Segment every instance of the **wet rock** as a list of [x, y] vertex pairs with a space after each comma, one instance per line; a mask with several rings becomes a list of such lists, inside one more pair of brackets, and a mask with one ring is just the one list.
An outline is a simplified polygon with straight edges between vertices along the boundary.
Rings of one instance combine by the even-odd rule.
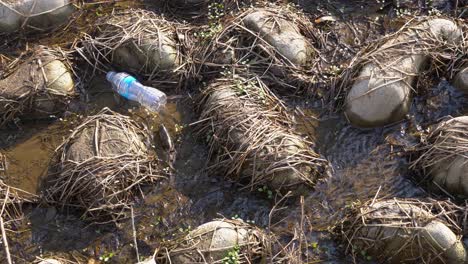
[[429, 177], [429, 186], [433, 189], [438, 191], [442, 190], [456, 196], [468, 197], [468, 160], [465, 147], [468, 136], [467, 127], [468, 129], [468, 116], [463, 116], [454, 118], [441, 122], [430, 134], [427, 139], [427, 144], [423, 144], [420, 148], [424, 150], [419, 158], [413, 163], [413, 167], [421, 170], [425, 177]]
[[[233, 179], [250, 186], [267, 186], [271, 189], [282, 192], [290, 191], [296, 195], [308, 193], [327, 168], [326, 161], [311, 149], [306, 141], [294, 132], [288, 129], [281, 120], [288, 122], [281, 109], [274, 109], [268, 106], [279, 104], [274, 98], [267, 95], [271, 93], [261, 81], [255, 82], [250, 82], [240, 77], [234, 79], [219, 79], [209, 85], [201, 101], [203, 107], [200, 119], [210, 121], [200, 123], [200, 135], [210, 135], [207, 140], [217, 152], [213, 159], [220, 171]], [[249, 96], [243, 96], [244, 92]]]
[[468, 68], [466, 68], [462, 70], [455, 76], [453, 83], [454, 87], [455, 87], [458, 89], [459, 89], [465, 93], [468, 93]]
[[277, 15], [267, 11], [259, 10], [247, 15], [243, 18], [243, 22], [247, 28], [255, 32], [268, 43], [274, 47], [280, 54], [286, 58], [293, 64], [297, 66], [304, 66], [310, 61], [313, 53], [313, 48], [306, 38], [302, 35], [297, 27], [292, 22], [280, 17]]
[[436, 217], [431, 213], [422, 207], [422, 203], [395, 199], [395, 200], [380, 201], [364, 205], [357, 211], [356, 217], [350, 221], [354, 221], [351, 229], [347, 231], [347, 238], [351, 239], [349, 243], [358, 250], [363, 250], [381, 260], [392, 263], [422, 262], [441, 263], [464, 263], [466, 258], [466, 252], [462, 242], [447, 225], [446, 223]]
[[426, 65], [429, 58], [424, 51], [424, 42], [436, 40], [446, 42], [455, 43], [461, 40], [461, 31], [454, 22], [444, 19], [433, 19], [410, 28], [396, 38], [385, 43], [372, 57], [372, 61], [365, 64], [349, 92], [346, 99], [345, 115], [352, 124], [359, 127], [376, 127], [390, 124], [402, 120], [409, 110], [411, 102], [412, 83]]
[[178, 42], [178, 36], [176, 33], [176, 28], [182, 28], [183, 24], [179, 24], [167, 20], [153, 12], [142, 9], [131, 9], [113, 13], [109, 16], [104, 17], [96, 22], [98, 29], [95, 37], [88, 36], [83, 41], [84, 48], [87, 52], [82, 54], [89, 60], [97, 60], [98, 65], [105, 65], [110, 63], [115, 67], [122, 71], [141, 74], [147, 76], [159, 76], [158, 81], [163, 82], [168, 79], [172, 79], [180, 80], [173, 70], [181, 66], [181, 43]]
[[61, 262], [57, 260], [53, 259], [44, 259], [44, 260], [38, 263], [39, 264], [61, 264]]
[[111, 217], [116, 220], [124, 216], [129, 207], [134, 201], [135, 197], [144, 191], [140, 188], [144, 185], [153, 184], [164, 178], [161, 167], [155, 157], [150, 151], [151, 147], [150, 142], [151, 136], [147, 128], [124, 116], [105, 108], [96, 115], [87, 117], [71, 134], [57, 150], [55, 159], [56, 165], [51, 168], [51, 176], [46, 179], [45, 197], [49, 202], [62, 205], [71, 205], [78, 208], [82, 208], [91, 219], [97, 220]]
[[19, 28], [38, 30], [45, 30], [53, 28], [65, 23], [69, 20], [70, 16], [75, 10], [72, 1], [66, 0], [7, 0], [0, 3], [0, 11], [2, 15], [0, 18], [0, 31], [7, 32], [13, 32], [21, 29]]
[[141, 69], [145, 67], [149, 67], [158, 68], [162, 70], [169, 70], [175, 68], [179, 63], [178, 52], [176, 42], [165, 33], [161, 32], [157, 38], [130, 41], [126, 44], [116, 49], [113, 55], [114, 63], [122, 67], [127, 66], [136, 69]]
[[254, 262], [264, 251], [262, 243], [265, 236], [262, 231], [239, 220], [218, 220], [206, 223], [198, 227], [183, 238], [177, 240], [173, 248], [168, 254], [162, 255], [158, 257], [158, 263], [171, 263], [175, 264], [194, 263], [204, 262], [209, 263], [216, 263], [221, 261], [229, 255], [227, 253], [238, 247], [237, 251], [239, 256], [238, 261]]
[[0, 114], [2, 115], [0, 123], [4, 123], [22, 114], [28, 114], [30, 118], [39, 118], [62, 112], [66, 108], [68, 99], [74, 95], [74, 83], [71, 71], [71, 67], [66, 61], [61, 54], [44, 47], [39, 47], [35, 53], [16, 68], [13, 71], [10, 75], [0, 81]]

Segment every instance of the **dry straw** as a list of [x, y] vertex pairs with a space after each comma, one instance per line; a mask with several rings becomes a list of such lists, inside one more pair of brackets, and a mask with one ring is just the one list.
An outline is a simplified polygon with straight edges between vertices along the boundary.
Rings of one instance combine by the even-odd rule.
[[311, 148], [311, 144], [291, 130], [291, 119], [282, 103], [258, 77], [247, 78], [239, 76], [233, 76], [216, 80], [210, 84], [203, 94], [201, 100], [201, 114], [198, 134], [204, 137], [210, 144], [210, 156], [214, 161], [211, 167], [216, 173], [229, 176], [247, 184], [247, 188], [266, 185], [273, 189], [281, 191], [291, 190], [295, 193], [307, 192], [308, 187], [312, 187], [324, 172], [327, 166], [326, 161], [320, 158]]
[[105, 107], [99, 114], [86, 118], [72, 133], [57, 150], [57, 164], [53, 170], [55, 173], [49, 176], [46, 197], [48, 201], [66, 206], [78, 207], [86, 210], [85, 215], [95, 218], [110, 216], [115, 220], [125, 216], [133, 203], [135, 198], [143, 195], [142, 186], [149, 184], [153, 184], [164, 178], [161, 172], [159, 163], [155, 156], [151, 154], [150, 136], [147, 129], [133, 121], [128, 117], [113, 112]]

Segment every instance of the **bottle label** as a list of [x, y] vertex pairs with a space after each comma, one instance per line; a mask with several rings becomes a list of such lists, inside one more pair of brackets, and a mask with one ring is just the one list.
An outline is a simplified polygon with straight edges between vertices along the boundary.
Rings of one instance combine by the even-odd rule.
[[121, 87], [124, 87], [120, 93], [121, 95], [122, 96], [128, 99], [131, 95], [131, 86], [134, 81], [136, 81], [136, 79], [132, 76], [126, 76], [122, 81]]

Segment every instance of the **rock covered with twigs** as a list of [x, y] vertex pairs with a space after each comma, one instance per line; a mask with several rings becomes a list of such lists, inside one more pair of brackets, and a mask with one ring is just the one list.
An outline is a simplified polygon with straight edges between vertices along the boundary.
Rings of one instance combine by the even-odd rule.
[[[230, 220], [225, 219], [221, 220], [215, 220], [201, 225], [183, 237], [172, 241], [172, 245], [164, 249], [160, 249], [156, 259], [158, 263], [171, 263], [175, 264], [194, 263], [255, 263], [261, 259], [265, 254], [268, 241], [267, 237], [262, 230], [245, 223], [241, 220]], [[228, 261], [237, 261], [238, 262], [230, 262]]]
[[305, 66], [312, 59], [313, 49], [310, 43], [300, 32], [298, 27], [294, 23], [294, 21], [289, 21], [286, 19], [266, 10], [259, 9], [247, 15], [243, 18], [243, 22], [246, 27], [256, 33], [260, 39], [259, 41], [264, 41], [275, 48], [278, 53], [293, 64], [299, 66]]
[[217, 150], [212, 156], [216, 167], [231, 177], [252, 187], [265, 185], [272, 189], [284, 192], [291, 191], [295, 194], [307, 193], [326, 170], [326, 161], [320, 158], [311, 148], [311, 144], [291, 130], [288, 126], [291, 119], [287, 114], [281, 103], [258, 78], [247, 78], [238, 76], [231, 78], [218, 79], [210, 84], [203, 94], [201, 102], [200, 132], [212, 146], [212, 150]]
[[294, 89], [300, 90], [309, 84], [312, 79], [308, 70], [310, 71], [315, 60], [313, 44], [315, 43], [316, 33], [313, 23], [305, 14], [291, 6], [284, 7], [270, 3], [260, 8], [256, 7], [247, 8], [233, 16], [225, 16], [211, 23], [217, 27], [212, 27], [199, 35], [200, 46], [194, 48], [195, 61], [204, 62], [200, 67], [203, 74], [208, 75], [229, 65], [233, 65], [239, 69], [244, 69], [257, 74], [265, 81], [271, 82], [275, 87], [290, 91]]
[[47, 31], [67, 22], [72, 14], [76, 9], [72, 0], [3, 0], [0, 4], [0, 12], [2, 15], [0, 18], [0, 31], [5, 32], [14, 32], [20, 30]]
[[394, 200], [371, 201], [356, 209], [346, 221], [348, 225], [344, 229], [345, 240], [349, 243], [353, 252], [363, 252], [377, 258], [377, 260], [392, 263], [465, 263], [466, 257], [466, 251], [461, 240], [461, 236], [457, 236], [453, 230], [459, 230], [457, 226], [452, 226], [445, 220], [450, 219], [450, 224], [456, 223], [455, 219], [451, 219], [452, 215], [445, 215], [441, 213], [437, 216], [430, 211], [443, 202], [429, 202], [425, 203], [417, 201], [393, 199]]
[[142, 75], [151, 79], [156, 79], [161, 86], [167, 83], [179, 82], [181, 75], [186, 76], [188, 73], [186, 69], [190, 63], [185, 60], [183, 49], [185, 41], [184, 25], [169, 21], [150, 11], [139, 9], [133, 9], [125, 11], [116, 12], [97, 21], [97, 30], [93, 36], [86, 36], [83, 41], [84, 51], [79, 54], [85, 56], [87, 61], [105, 70], [115, 67], [123, 71]]
[[27, 57], [21, 57], [6, 67], [8, 69], [4, 73], [6, 77], [0, 80], [0, 124], [3, 124], [21, 115], [26, 115], [37, 118], [44, 117], [62, 112], [66, 109], [69, 100], [75, 93], [72, 67], [64, 53], [60, 51], [41, 46], [36, 49]]
[[447, 45], [453, 45], [461, 41], [461, 29], [453, 22], [446, 19], [433, 19], [405, 29], [399, 36], [389, 40], [376, 50], [369, 54], [347, 96], [345, 113], [349, 121], [354, 125], [360, 127], [376, 127], [390, 124], [402, 120], [408, 112], [411, 104], [413, 84], [416, 78], [425, 67], [430, 57], [429, 53], [435, 48]]
[[459, 89], [465, 93], [468, 93], [468, 67], [466, 68], [465, 68], [458, 73], [457, 74], [454, 79], [453, 84], [457, 89]]
[[152, 184], [163, 178], [157, 159], [151, 151], [151, 136], [146, 128], [127, 117], [106, 108], [96, 115], [87, 117], [72, 133], [57, 150], [57, 165], [52, 169], [54, 173], [48, 177], [46, 195], [47, 199], [52, 202], [85, 209], [87, 214], [92, 217], [111, 216], [115, 219], [122, 217], [133, 201], [134, 197], [142, 193], [141, 187], [146, 184]]
[[413, 162], [412, 167], [421, 171], [424, 177], [429, 183], [431, 189], [448, 193], [455, 196], [468, 197], [468, 116], [463, 116], [443, 121], [440, 123], [431, 131], [426, 140], [418, 149], [420, 156]]

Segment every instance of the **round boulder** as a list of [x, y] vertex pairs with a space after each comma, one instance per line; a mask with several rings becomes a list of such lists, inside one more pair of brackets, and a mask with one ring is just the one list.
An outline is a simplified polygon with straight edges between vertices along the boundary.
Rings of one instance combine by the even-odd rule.
[[455, 76], [453, 83], [453, 86], [459, 89], [465, 93], [468, 93], [468, 68], [466, 68], [462, 70]]
[[46, 199], [50, 202], [84, 209], [86, 214], [94, 219], [111, 217], [115, 220], [125, 216], [136, 196], [143, 193], [142, 186], [155, 183], [164, 177], [157, 160], [151, 151], [151, 136], [146, 128], [127, 117], [105, 108], [96, 115], [87, 117], [72, 133], [57, 150], [56, 165], [51, 168], [51, 176], [46, 179]]
[[396, 199], [369, 203], [357, 209], [349, 221], [350, 225], [344, 230], [345, 238], [354, 249], [374, 256], [380, 261], [391, 263], [458, 263], [465, 263], [466, 253], [461, 237], [457, 237], [444, 221], [424, 209], [424, 205], [415, 201], [409, 201]]
[[311, 59], [314, 50], [308, 40], [302, 35], [297, 27], [292, 21], [289, 21], [271, 12], [263, 10], [259, 10], [251, 13], [244, 17], [243, 20], [244, 25], [250, 30], [258, 34], [258, 36], [276, 49], [278, 53], [282, 55], [293, 64], [297, 66], [305, 66]]
[[31, 118], [40, 118], [55, 114], [62, 112], [66, 109], [69, 99], [75, 94], [73, 77], [71, 66], [61, 53], [45, 47], [38, 47], [29, 58], [24, 59], [24, 62], [8, 70], [9, 72], [6, 78], [0, 80], [0, 124], [3, 124], [21, 115]]
[[69, 20], [70, 15], [76, 10], [71, 0], [5, 0], [0, 3], [0, 11], [2, 15], [0, 18], [0, 31], [5, 32], [14, 32], [22, 29], [20, 28], [44, 31], [65, 23]]
[[454, 22], [444, 19], [433, 19], [409, 28], [394, 39], [388, 41], [376, 51], [368, 55], [368, 61], [362, 68], [347, 96], [345, 104], [345, 115], [352, 124], [359, 127], [368, 128], [383, 126], [402, 120], [408, 112], [411, 104], [412, 85], [416, 78], [425, 67], [430, 57], [425, 51], [433, 41], [456, 43], [461, 40], [461, 30]]
[[466, 149], [468, 146], [468, 116], [462, 116], [444, 121], [438, 124], [430, 133], [426, 142], [420, 148], [422, 152], [419, 158], [413, 162], [412, 167], [422, 171], [425, 177], [429, 176], [429, 185], [432, 189], [440, 191], [465, 198], [468, 198], [468, 153]]
[[239, 263], [248, 263], [260, 258], [264, 249], [265, 242], [266, 244], [265, 236], [262, 231], [245, 223], [241, 220], [228, 220], [217, 220], [203, 224], [192, 231], [184, 237], [174, 240], [167, 252], [164, 250], [156, 257], [157, 263], [171, 263], [175, 264], [194, 263], [219, 263], [226, 260], [230, 257], [230, 253], [236, 255], [236, 258]]

